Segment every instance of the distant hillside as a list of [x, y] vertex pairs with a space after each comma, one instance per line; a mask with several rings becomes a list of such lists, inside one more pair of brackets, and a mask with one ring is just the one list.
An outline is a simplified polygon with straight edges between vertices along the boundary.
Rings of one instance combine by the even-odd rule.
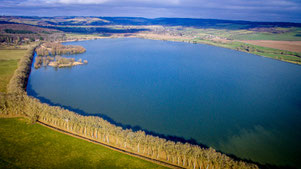
[[144, 18], [122, 17], [104, 17], [101, 19], [104, 19], [111, 22], [105, 24], [112, 24], [133, 25], [153, 25], [174, 26], [189, 26], [205, 28], [214, 28], [235, 29], [246, 29], [258, 27], [301, 27], [301, 23], [276, 22], [261, 22], [239, 21], [226, 20], [208, 19], [204, 19], [182, 18], [160, 18], [150, 19]]
[[33, 26], [26, 24], [19, 24], [21, 23], [16, 24], [11, 22], [4, 21], [0, 21], [0, 44], [4, 45], [11, 44], [16, 45], [20, 45], [24, 43], [28, 44], [29, 43], [35, 41], [45, 40], [52, 41], [56, 40], [61, 39], [65, 36], [62, 32], [55, 29], [42, 28], [37, 26]]
[[207, 19], [183, 18], [159, 18], [151, 19], [139, 17], [79, 17], [73, 16], [75, 17], [36, 17], [14, 16], [1, 16], [0, 21], [5, 22], [24, 23], [33, 25], [48, 26], [77, 26], [81, 25], [90, 26], [118, 25], [151, 25], [174, 26], [185, 26], [202, 28], [229, 29], [242, 29], [276, 27], [301, 27], [301, 23], [277, 22], [262, 22], [240, 21], [229, 20]]

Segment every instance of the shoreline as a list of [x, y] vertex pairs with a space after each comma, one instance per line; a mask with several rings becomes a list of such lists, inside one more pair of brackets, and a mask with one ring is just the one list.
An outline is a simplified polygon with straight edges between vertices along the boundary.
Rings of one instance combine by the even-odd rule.
[[[224, 48], [233, 50], [238, 51], [255, 55], [276, 60], [293, 64], [300, 65], [301, 65], [301, 62], [292, 61], [290, 60], [286, 60], [274, 58], [270, 56], [265, 55], [261, 55], [253, 52], [248, 52], [243, 50], [239, 50], [234, 48], [223, 46], [223, 44], [218, 44], [214, 41], [207, 40], [209, 42], [206, 42], [206, 40], [195, 42], [194, 41], [193, 39], [187, 40], [169, 39], [161, 39], [157, 38], [141, 37], [137, 36], [135, 37], [144, 39], [159, 40], [166, 41], [179, 42], [195, 44], [204, 44], [212, 46]], [[260, 48], [261, 47], [274, 50], [279, 50], [281, 49], [277, 49], [266, 47], [250, 44], [250, 45], [252, 45]], [[244, 44], [249, 45], [248, 43], [243, 42], [236, 40], [230, 41], [234, 43], [237, 42], [239, 42]], [[288, 52], [292, 52], [290, 51], [285, 51]], [[280, 51], [284, 51], [286, 50], [282, 50]], [[227, 44], [226, 42], [225, 44]], [[190, 42], [191, 41], [193, 42]]]
[[[194, 39], [190, 39], [188, 38], [184, 40], [182, 39], [177, 39], [180, 37], [173, 37], [171, 36], [169, 37], [173, 39], [166, 39], [158, 37], [149, 37], [139, 36], [139, 34], [131, 34], [130, 36], [126, 36], [123, 34], [118, 34], [118, 35], [107, 37], [101, 37], [86, 39], [85, 38], [81, 39], [70, 40], [62, 41], [56, 41], [64, 43], [67, 42], [85, 41], [92, 40], [104, 39], [123, 38], [137, 38], [142, 39], [157, 40], [174, 42], [178, 42], [194, 44], [204, 44], [212, 46], [224, 48], [233, 50], [246, 53], [252, 54], [258, 56], [267, 58], [284, 62], [299, 65], [301, 65], [301, 62], [299, 62], [291, 60], [280, 59], [276, 58], [266, 55], [262, 54], [262, 55], [255, 52], [250, 52], [233, 48], [234, 47], [229, 47], [225, 46], [225, 44], [234, 43], [242, 43], [242, 44], [255, 46], [255, 50], [257, 48], [265, 48], [273, 50], [277, 50], [286, 52], [290, 52], [292, 51], [281, 50], [283, 49], [278, 49], [267, 47], [250, 44], [244, 42], [239, 40], [231, 40], [230, 42], [219, 44], [217, 42], [210, 40], [195, 41]], [[277, 56], [280, 57], [282, 56]]]
[[[34, 48], [29, 49], [30, 55], [26, 55], [20, 60], [19, 65], [9, 85], [9, 92], [13, 96], [5, 96], [6, 101], [12, 101], [13, 109], [15, 109], [15, 107], [20, 110], [19, 112], [13, 111], [6, 113], [12, 115], [17, 114], [22, 115], [35, 121], [39, 121], [41, 120], [49, 125], [68, 130], [89, 138], [97, 138], [106, 142], [111, 145], [115, 145], [122, 148], [123, 141], [118, 144], [118, 139], [127, 141], [127, 137], [123, 137], [123, 134], [114, 137], [111, 132], [107, 132], [106, 129], [111, 128], [110, 131], [119, 131], [119, 127], [107, 121], [100, 117], [94, 116], [84, 116], [64, 108], [57, 106], [52, 106], [46, 103], [42, 103], [36, 98], [27, 95], [26, 89], [27, 85], [26, 86], [31, 71], [33, 56], [33, 52]], [[198, 159], [197, 157], [192, 156], [193, 161], [188, 161], [188, 153], [185, 159], [185, 154], [181, 155], [180, 161], [176, 163], [170, 158], [175, 158], [175, 154], [170, 154], [169, 151], [163, 149], [159, 149], [158, 145], [154, 145], [158, 153], [156, 156], [156, 151], [150, 153], [148, 145], [142, 144], [141, 146], [147, 149], [148, 153], [147, 154], [139, 152], [139, 142], [129, 142], [125, 148], [131, 152], [137, 152], [143, 156], [150, 158], [155, 157], [173, 165], [186, 168], [198, 167], [213, 167], [214, 163], [221, 165], [232, 165], [238, 167], [243, 165], [247, 168], [257, 169], [259, 164], [237, 158], [232, 158], [223, 153], [217, 152], [211, 148], [203, 148], [197, 145], [193, 144], [177, 142], [177, 143], [173, 141], [147, 134], [143, 136], [142, 142], [147, 142], [154, 139], [160, 142], [179, 144], [179, 146], [184, 148], [185, 145], [189, 145], [191, 151], [198, 150], [200, 154], [209, 153], [207, 160]], [[144, 133], [144, 131], [139, 130], [138, 132], [130, 130], [132, 134], [138, 137], [140, 132]], [[126, 130], [121, 128], [120, 132], [126, 134], [128, 129]], [[75, 126], [83, 126], [76, 130]], [[99, 127], [95, 126], [95, 124], [101, 125]], [[16, 97], [18, 100], [13, 101]], [[22, 79], [20, 81], [15, 79]], [[36, 112], [37, 109], [41, 111]], [[23, 106], [27, 107], [29, 108], [24, 108]], [[137, 143], [138, 145], [138, 151], [137, 148]], [[5, 110], [10, 111], [10, 109]]]

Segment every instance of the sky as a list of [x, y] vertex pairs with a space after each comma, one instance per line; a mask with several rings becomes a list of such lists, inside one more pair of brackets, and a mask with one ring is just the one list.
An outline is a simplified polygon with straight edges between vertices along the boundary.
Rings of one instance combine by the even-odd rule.
[[0, 15], [12, 15], [35, 16], [120, 16], [143, 17], [149, 18], [168, 17], [195, 18], [226, 19], [233, 20], [263, 21], [282, 22], [296, 22], [301, 23], [301, 0], [0, 0]]

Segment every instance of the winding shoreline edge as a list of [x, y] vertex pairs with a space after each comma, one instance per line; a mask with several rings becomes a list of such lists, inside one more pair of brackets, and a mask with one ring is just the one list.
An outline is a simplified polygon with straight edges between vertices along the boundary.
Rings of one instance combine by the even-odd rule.
[[[45, 103], [41, 103], [38, 99], [28, 96], [26, 90], [28, 80], [31, 70], [35, 48], [41, 44], [39, 44], [29, 49], [27, 54], [20, 59], [17, 70], [15, 72], [8, 86], [8, 94], [4, 96], [6, 105], [3, 114], [12, 115], [22, 115], [34, 121], [65, 133], [70, 133], [74, 136], [76, 135], [83, 139], [90, 141], [95, 141], [103, 145], [114, 147], [115, 150], [121, 150], [130, 155], [130, 154], [144, 158], [156, 163], [161, 163], [168, 166], [178, 168], [242, 168], [258, 168], [258, 166], [254, 164], [234, 160], [224, 154], [217, 152], [213, 149], [205, 149], [195, 145], [179, 143], [150, 135], [145, 134], [143, 131], [134, 132], [127, 129], [126, 130], [112, 124], [100, 117], [90, 116], [83, 116], [76, 113], [57, 106], [51, 106]], [[159, 145], [151, 145], [152, 140]], [[140, 146], [144, 148], [144, 149], [142, 154], [140, 151]], [[112, 133], [119, 131], [121, 136]], [[144, 144], [144, 141], [148, 141], [150, 145]], [[175, 148], [180, 148], [176, 153], [174, 150]], [[134, 143], [129, 143], [133, 140], [137, 141]], [[189, 150], [187, 154], [183, 152]], [[122, 144], [118, 144], [120, 140]], [[147, 155], [144, 151], [147, 150]]]

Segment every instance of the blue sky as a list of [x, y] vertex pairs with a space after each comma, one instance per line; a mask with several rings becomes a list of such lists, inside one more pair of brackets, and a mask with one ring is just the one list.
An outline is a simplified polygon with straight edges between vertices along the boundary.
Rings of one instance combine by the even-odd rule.
[[129, 16], [153, 18], [162, 17], [179, 17], [202, 18], [224, 19], [239, 20], [262, 21], [268, 21], [301, 22], [301, 0], [0, 0], [0, 15], [12, 15], [57, 16]]

